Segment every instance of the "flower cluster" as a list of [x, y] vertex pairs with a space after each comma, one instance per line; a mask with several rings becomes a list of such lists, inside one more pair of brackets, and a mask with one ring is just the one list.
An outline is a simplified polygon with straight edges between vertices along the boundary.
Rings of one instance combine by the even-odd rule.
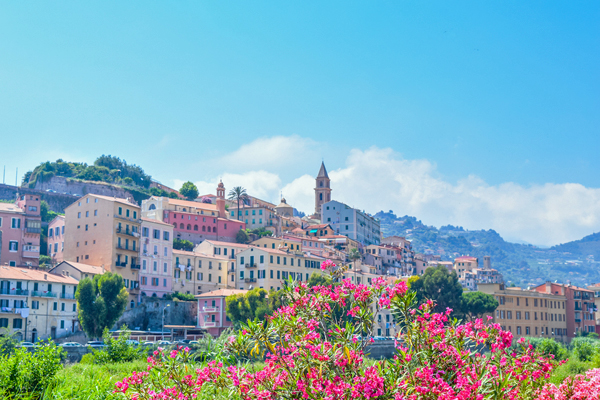
[[[357, 284], [345, 279], [337, 285], [308, 287], [305, 283], [291, 282], [285, 288], [285, 305], [264, 321], [250, 321], [237, 335], [229, 338], [226, 346], [241, 359], [256, 358], [265, 360], [264, 368], [257, 370], [239, 365], [225, 365], [213, 361], [200, 368], [191, 368], [186, 350], [168, 354], [158, 352], [149, 358], [148, 371], [137, 373], [117, 384], [118, 391], [131, 399], [191, 399], [219, 391], [247, 400], [286, 399], [388, 399], [401, 400], [440, 399], [533, 399], [538, 393], [551, 390], [546, 385], [555, 363], [537, 354], [531, 346], [521, 342], [517, 351], [511, 349], [512, 335], [496, 324], [488, 324], [480, 320], [462, 325], [450, 321], [451, 310], [441, 313], [433, 313], [433, 302], [429, 301], [415, 308], [415, 293], [408, 291], [404, 281], [389, 286], [383, 279], [377, 279], [369, 286]], [[400, 330], [396, 340], [396, 354], [392, 360], [366, 364], [365, 360], [378, 312], [390, 308]], [[322, 264], [323, 270], [331, 270], [335, 265], [329, 260]]]
[[566, 378], [561, 385], [557, 386], [553, 384], [546, 385], [538, 394], [538, 400], [579, 400], [600, 399], [600, 369], [593, 369], [588, 371], [587, 371], [585, 375], [580, 375]]

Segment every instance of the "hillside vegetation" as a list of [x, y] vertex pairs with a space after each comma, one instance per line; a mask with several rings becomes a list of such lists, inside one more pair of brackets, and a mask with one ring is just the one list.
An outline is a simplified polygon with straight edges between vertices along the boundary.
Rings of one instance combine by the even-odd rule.
[[600, 282], [600, 264], [594, 260], [600, 260], [600, 234], [596, 233], [579, 240], [548, 248], [540, 248], [535, 246], [506, 242], [495, 230], [478, 230], [472, 231], [459, 227], [449, 225], [438, 228], [426, 225], [412, 216], [398, 217], [391, 212], [381, 212], [374, 215], [381, 220], [381, 226], [384, 236], [396, 235], [405, 237], [412, 242], [414, 251], [422, 253], [440, 254], [443, 260], [452, 260], [457, 256], [470, 255], [481, 259], [485, 254], [491, 256], [493, 268], [497, 269], [504, 275], [505, 281], [523, 287], [538, 285], [548, 280], [585, 286]]

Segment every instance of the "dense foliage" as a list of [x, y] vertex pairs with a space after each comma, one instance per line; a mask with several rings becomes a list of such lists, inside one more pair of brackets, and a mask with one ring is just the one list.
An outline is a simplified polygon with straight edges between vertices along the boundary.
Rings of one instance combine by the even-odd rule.
[[499, 304], [493, 295], [488, 294], [477, 291], [473, 292], [462, 292], [462, 298], [461, 311], [465, 317], [472, 321], [483, 317], [487, 314], [491, 314], [495, 311]]
[[[432, 399], [533, 399], [546, 384], [555, 363], [543, 357], [522, 341], [518, 350], [511, 349], [512, 335], [495, 324], [485, 324], [480, 320], [462, 325], [448, 319], [451, 309], [436, 314], [431, 300], [414, 309], [416, 293], [407, 291], [405, 282], [388, 286], [382, 278], [374, 281], [372, 286], [356, 285], [347, 280], [336, 286], [313, 286], [290, 281], [283, 291], [283, 305], [270, 317], [248, 322], [240, 332], [229, 339], [229, 348], [239, 357], [266, 355], [266, 363], [263, 369], [255, 371], [242, 366], [212, 361], [202, 368], [191, 368], [188, 351], [155, 352], [149, 360], [149, 370], [135, 373], [117, 384], [117, 390], [131, 399], [187, 399], [224, 393], [230, 398], [257, 399]], [[365, 350], [378, 313], [382, 308], [391, 308], [398, 315], [401, 328], [397, 343], [397, 356], [391, 361], [383, 361], [372, 364], [365, 363]], [[353, 319], [342, 325], [337, 324], [334, 309], [349, 306], [348, 315]], [[331, 271], [336, 266], [328, 260], [322, 267]], [[343, 268], [332, 273], [341, 275]]]
[[249, 320], [257, 319], [262, 320], [268, 315], [272, 315], [274, 311], [281, 306], [281, 300], [282, 292], [278, 291], [274, 291], [268, 292], [264, 289], [260, 288], [255, 288], [244, 294], [233, 295], [226, 298], [226, 313], [233, 323], [244, 323]]
[[188, 181], [184, 183], [179, 191], [180, 194], [185, 197], [189, 200], [194, 200], [198, 197], [199, 193], [199, 192], [195, 184], [190, 181]]
[[93, 165], [89, 165], [85, 163], [69, 162], [59, 159], [55, 162], [48, 161], [39, 165], [32, 171], [27, 173], [23, 180], [23, 184], [34, 188], [37, 182], [45, 182], [56, 176], [67, 177], [85, 180], [96, 181], [100, 181], [110, 183], [122, 183], [128, 185], [135, 185], [144, 188], [148, 188], [151, 182], [151, 177], [145, 173], [141, 167], [133, 164], [128, 164], [125, 160], [109, 155], [102, 155], [96, 159]]
[[193, 294], [188, 293], [172, 292], [174, 293], [169, 293], [165, 296], [164, 297], [165, 300], [192, 301], [196, 301], [196, 300]]
[[193, 251], [194, 247], [194, 243], [188, 240], [184, 240], [176, 238], [174, 238], [173, 243], [173, 249], [178, 250], [189, 251]]
[[23, 348], [17, 348], [12, 355], [8, 355], [0, 356], [0, 398], [15, 398], [27, 396], [30, 398], [39, 398], [48, 386], [54, 382], [56, 375], [62, 368], [61, 361], [63, 350], [52, 342], [40, 342], [34, 352], [30, 352]]
[[84, 331], [89, 337], [94, 338], [100, 337], [106, 328], [111, 328], [121, 316], [125, 310], [128, 297], [128, 293], [124, 285], [123, 279], [120, 275], [107, 272], [101, 275], [96, 275], [93, 279], [87, 278], [80, 281], [75, 295], [77, 302], [78, 314], [78, 318]]
[[93, 351], [93, 362], [96, 364], [102, 364], [128, 362], [144, 358], [144, 354], [142, 348], [131, 345], [126, 342], [130, 339], [130, 331], [123, 327], [117, 338], [112, 337], [108, 329], [105, 329], [103, 333], [103, 341], [106, 347]]

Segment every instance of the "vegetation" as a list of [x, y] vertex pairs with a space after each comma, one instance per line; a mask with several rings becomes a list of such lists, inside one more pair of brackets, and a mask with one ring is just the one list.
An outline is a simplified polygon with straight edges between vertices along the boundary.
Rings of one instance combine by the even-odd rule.
[[255, 288], [244, 294], [239, 294], [230, 296], [226, 298], [226, 313], [232, 322], [236, 323], [240, 323], [255, 319], [262, 320], [268, 315], [272, 315], [274, 311], [282, 305], [281, 300], [282, 292], [278, 291], [274, 291], [268, 292], [261, 288]]
[[264, 227], [259, 227], [261, 228], [250, 229], [246, 229], [246, 233], [249, 235], [255, 235], [259, 238], [264, 237], [268, 237], [273, 236], [273, 232], [269, 230]]
[[416, 295], [416, 299], [419, 304], [423, 304], [429, 300], [433, 300], [435, 305], [434, 308], [435, 312], [441, 313], [445, 312], [448, 308], [457, 313], [461, 312], [463, 289], [459, 282], [456, 272], [450, 273], [446, 267], [442, 266], [428, 268], [420, 278], [411, 283], [411, 290], [415, 291]]
[[179, 191], [179, 193], [185, 197], [189, 200], [194, 200], [198, 197], [199, 193], [199, 192], [195, 184], [190, 181], [188, 181], [184, 183]]
[[138, 186], [144, 188], [148, 188], [151, 182], [151, 177], [144, 172], [142, 168], [136, 165], [129, 165], [125, 160], [109, 155], [102, 155], [96, 159], [93, 165], [89, 165], [85, 163], [69, 162], [59, 159], [55, 162], [48, 161], [39, 165], [32, 171], [26, 173], [23, 179], [23, 185], [27, 185], [32, 188], [39, 182], [48, 182], [52, 177], [57, 176], [93, 181], [99, 181], [109, 183], [132, 185]]
[[86, 278], [80, 281], [75, 296], [77, 301], [78, 315], [79, 322], [87, 335], [92, 338], [96, 338], [101, 336], [106, 328], [111, 328], [125, 311], [128, 295], [124, 285], [123, 279], [120, 275], [107, 272], [101, 275], [94, 276], [94, 279]]
[[168, 293], [164, 298], [167, 300], [191, 301], [192, 301], [196, 300], [193, 294], [175, 292], [173, 293]]
[[249, 238], [248, 235], [245, 230], [241, 229], [236, 233], [236, 243], [239, 243], [244, 244], [249, 242]]
[[44, 222], [50, 223], [55, 218], [59, 215], [64, 215], [53, 211], [49, 209], [49, 207], [48, 203], [44, 200], [42, 200], [40, 204], [40, 212], [41, 220]]
[[103, 331], [103, 341], [106, 347], [93, 351], [93, 363], [98, 364], [120, 363], [125, 362], [131, 362], [135, 360], [144, 359], [145, 355], [142, 348], [130, 345], [126, 341], [130, 339], [130, 332], [126, 327], [122, 327], [120, 332], [117, 338], [113, 338], [107, 328]]
[[193, 251], [194, 247], [194, 245], [191, 241], [178, 239], [179, 238], [174, 238], [173, 243], [173, 249], [178, 250], [189, 251]]
[[232, 188], [228, 194], [228, 199], [237, 202], [237, 217], [241, 222], [240, 203], [245, 204], [249, 201], [249, 197], [247, 193], [246, 189], [240, 186]]
[[493, 295], [487, 294], [477, 291], [475, 292], [463, 292], [462, 299], [461, 310], [465, 317], [472, 321], [484, 317], [485, 314], [491, 314], [495, 311], [499, 304]]

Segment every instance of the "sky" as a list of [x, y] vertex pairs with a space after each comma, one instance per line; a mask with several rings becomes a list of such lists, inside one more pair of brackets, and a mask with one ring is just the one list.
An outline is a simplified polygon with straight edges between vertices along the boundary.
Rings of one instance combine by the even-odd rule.
[[20, 176], [43, 161], [61, 159], [91, 163], [101, 154], [112, 154], [139, 165], [160, 182], [174, 187], [189, 179], [210, 194], [220, 178], [228, 188], [242, 184], [252, 194], [277, 203], [281, 192], [294, 207], [309, 213], [313, 210], [314, 178], [323, 159], [330, 173], [334, 198], [372, 213], [391, 210], [398, 215], [413, 215], [430, 225], [454, 224], [471, 229], [495, 229], [506, 239], [546, 246], [573, 240], [600, 230], [600, 3], [539, 1], [467, 2], [332, 1], [278, 2], [192, 1], [167, 2], [0, 2], [0, 167], [6, 166], [6, 183], [13, 183], [17, 167]]

